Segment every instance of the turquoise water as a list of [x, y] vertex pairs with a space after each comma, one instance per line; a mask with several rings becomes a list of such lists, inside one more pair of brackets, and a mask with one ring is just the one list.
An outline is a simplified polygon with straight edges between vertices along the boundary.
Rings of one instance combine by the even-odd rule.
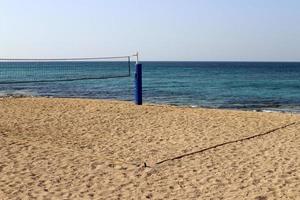
[[[300, 112], [300, 63], [274, 63], [242, 62], [143, 62], [143, 89], [144, 101], [150, 103], [181, 105], [200, 107], [221, 108], [255, 110], [276, 111], [285, 111]], [[0, 95], [15, 95], [19, 94], [26, 95], [64, 97], [96, 98], [107, 99], [133, 100], [134, 86], [134, 75], [130, 77], [100, 80], [87, 80], [67, 82], [32, 83], [14, 84], [0, 84]], [[14, 69], [4, 63], [0, 63], [0, 82], [4, 80], [16, 80], [31, 79], [31, 76], [35, 77], [51, 79], [69, 77], [80, 77], [83, 75], [86, 77], [104, 77], [110, 75], [122, 75], [128, 73], [128, 69], [125, 63], [112, 64], [104, 63], [86, 63], [76, 68], [72, 66], [67, 69], [63, 70], [57, 66], [57, 63], [47, 63], [47, 72], [44, 67], [35, 66], [34, 74], [25, 66], [14, 66]]]

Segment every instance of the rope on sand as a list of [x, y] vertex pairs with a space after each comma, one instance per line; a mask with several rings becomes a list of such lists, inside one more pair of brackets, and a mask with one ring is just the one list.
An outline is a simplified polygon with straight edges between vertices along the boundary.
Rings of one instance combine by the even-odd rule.
[[155, 165], [159, 165], [169, 161], [172, 161], [180, 159], [186, 157], [191, 156], [195, 154], [201, 153], [206, 151], [227, 145], [239, 142], [243, 142], [244, 141], [253, 139], [259, 137], [264, 136], [279, 130], [284, 129], [288, 127], [296, 124], [300, 122], [293, 122], [286, 125], [273, 129], [263, 133], [248, 137], [236, 140], [223, 143], [219, 144], [203, 149], [189, 153], [178, 156], [171, 158], [160, 161], [156, 163], [155, 164]]

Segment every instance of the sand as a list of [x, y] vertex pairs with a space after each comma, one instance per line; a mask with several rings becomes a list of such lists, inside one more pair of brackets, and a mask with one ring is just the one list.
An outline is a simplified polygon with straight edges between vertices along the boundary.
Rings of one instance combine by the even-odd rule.
[[129, 102], [97, 100], [42, 98], [1, 98], [0, 103], [0, 199], [252, 199], [256, 200], [279, 199], [300, 199], [300, 115], [192, 108], [157, 105], [136, 106]]

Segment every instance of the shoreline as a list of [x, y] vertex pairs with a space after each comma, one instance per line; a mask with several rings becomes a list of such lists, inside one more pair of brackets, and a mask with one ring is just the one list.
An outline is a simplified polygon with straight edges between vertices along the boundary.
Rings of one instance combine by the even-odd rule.
[[[196, 108], [205, 109], [228, 110], [237, 111], [253, 112], [274, 113], [279, 113], [296, 115], [300, 115], [300, 108], [296, 110], [284, 108], [279, 109], [277, 108], [267, 107], [254, 109], [246, 108], [235, 108], [211, 107], [195, 105], [188, 105], [168, 103], [163, 103], [155, 102], [157, 103], [149, 102], [145, 102], [144, 105], [163, 106], [171, 106], [185, 108], [193, 108], [198, 109]], [[133, 102], [130, 100], [108, 99], [99, 98], [79, 97], [75, 97], [61, 96], [63, 97], [56, 96], [39, 96], [33, 95], [19, 94], [16, 94], [12, 95], [0, 96], [0, 99], [7, 98], [39, 98], [60, 99], [73, 99], [94, 100], [114, 101], [127, 102]]]

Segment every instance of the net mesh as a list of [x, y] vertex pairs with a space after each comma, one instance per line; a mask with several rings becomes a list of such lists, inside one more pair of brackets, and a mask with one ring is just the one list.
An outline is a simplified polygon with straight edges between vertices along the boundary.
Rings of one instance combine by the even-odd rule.
[[125, 56], [121, 57], [95, 58], [62, 59], [0, 59], [0, 84], [24, 83], [39, 82], [73, 81], [79, 80], [102, 79], [128, 77], [131, 75], [131, 65], [130, 56]]

